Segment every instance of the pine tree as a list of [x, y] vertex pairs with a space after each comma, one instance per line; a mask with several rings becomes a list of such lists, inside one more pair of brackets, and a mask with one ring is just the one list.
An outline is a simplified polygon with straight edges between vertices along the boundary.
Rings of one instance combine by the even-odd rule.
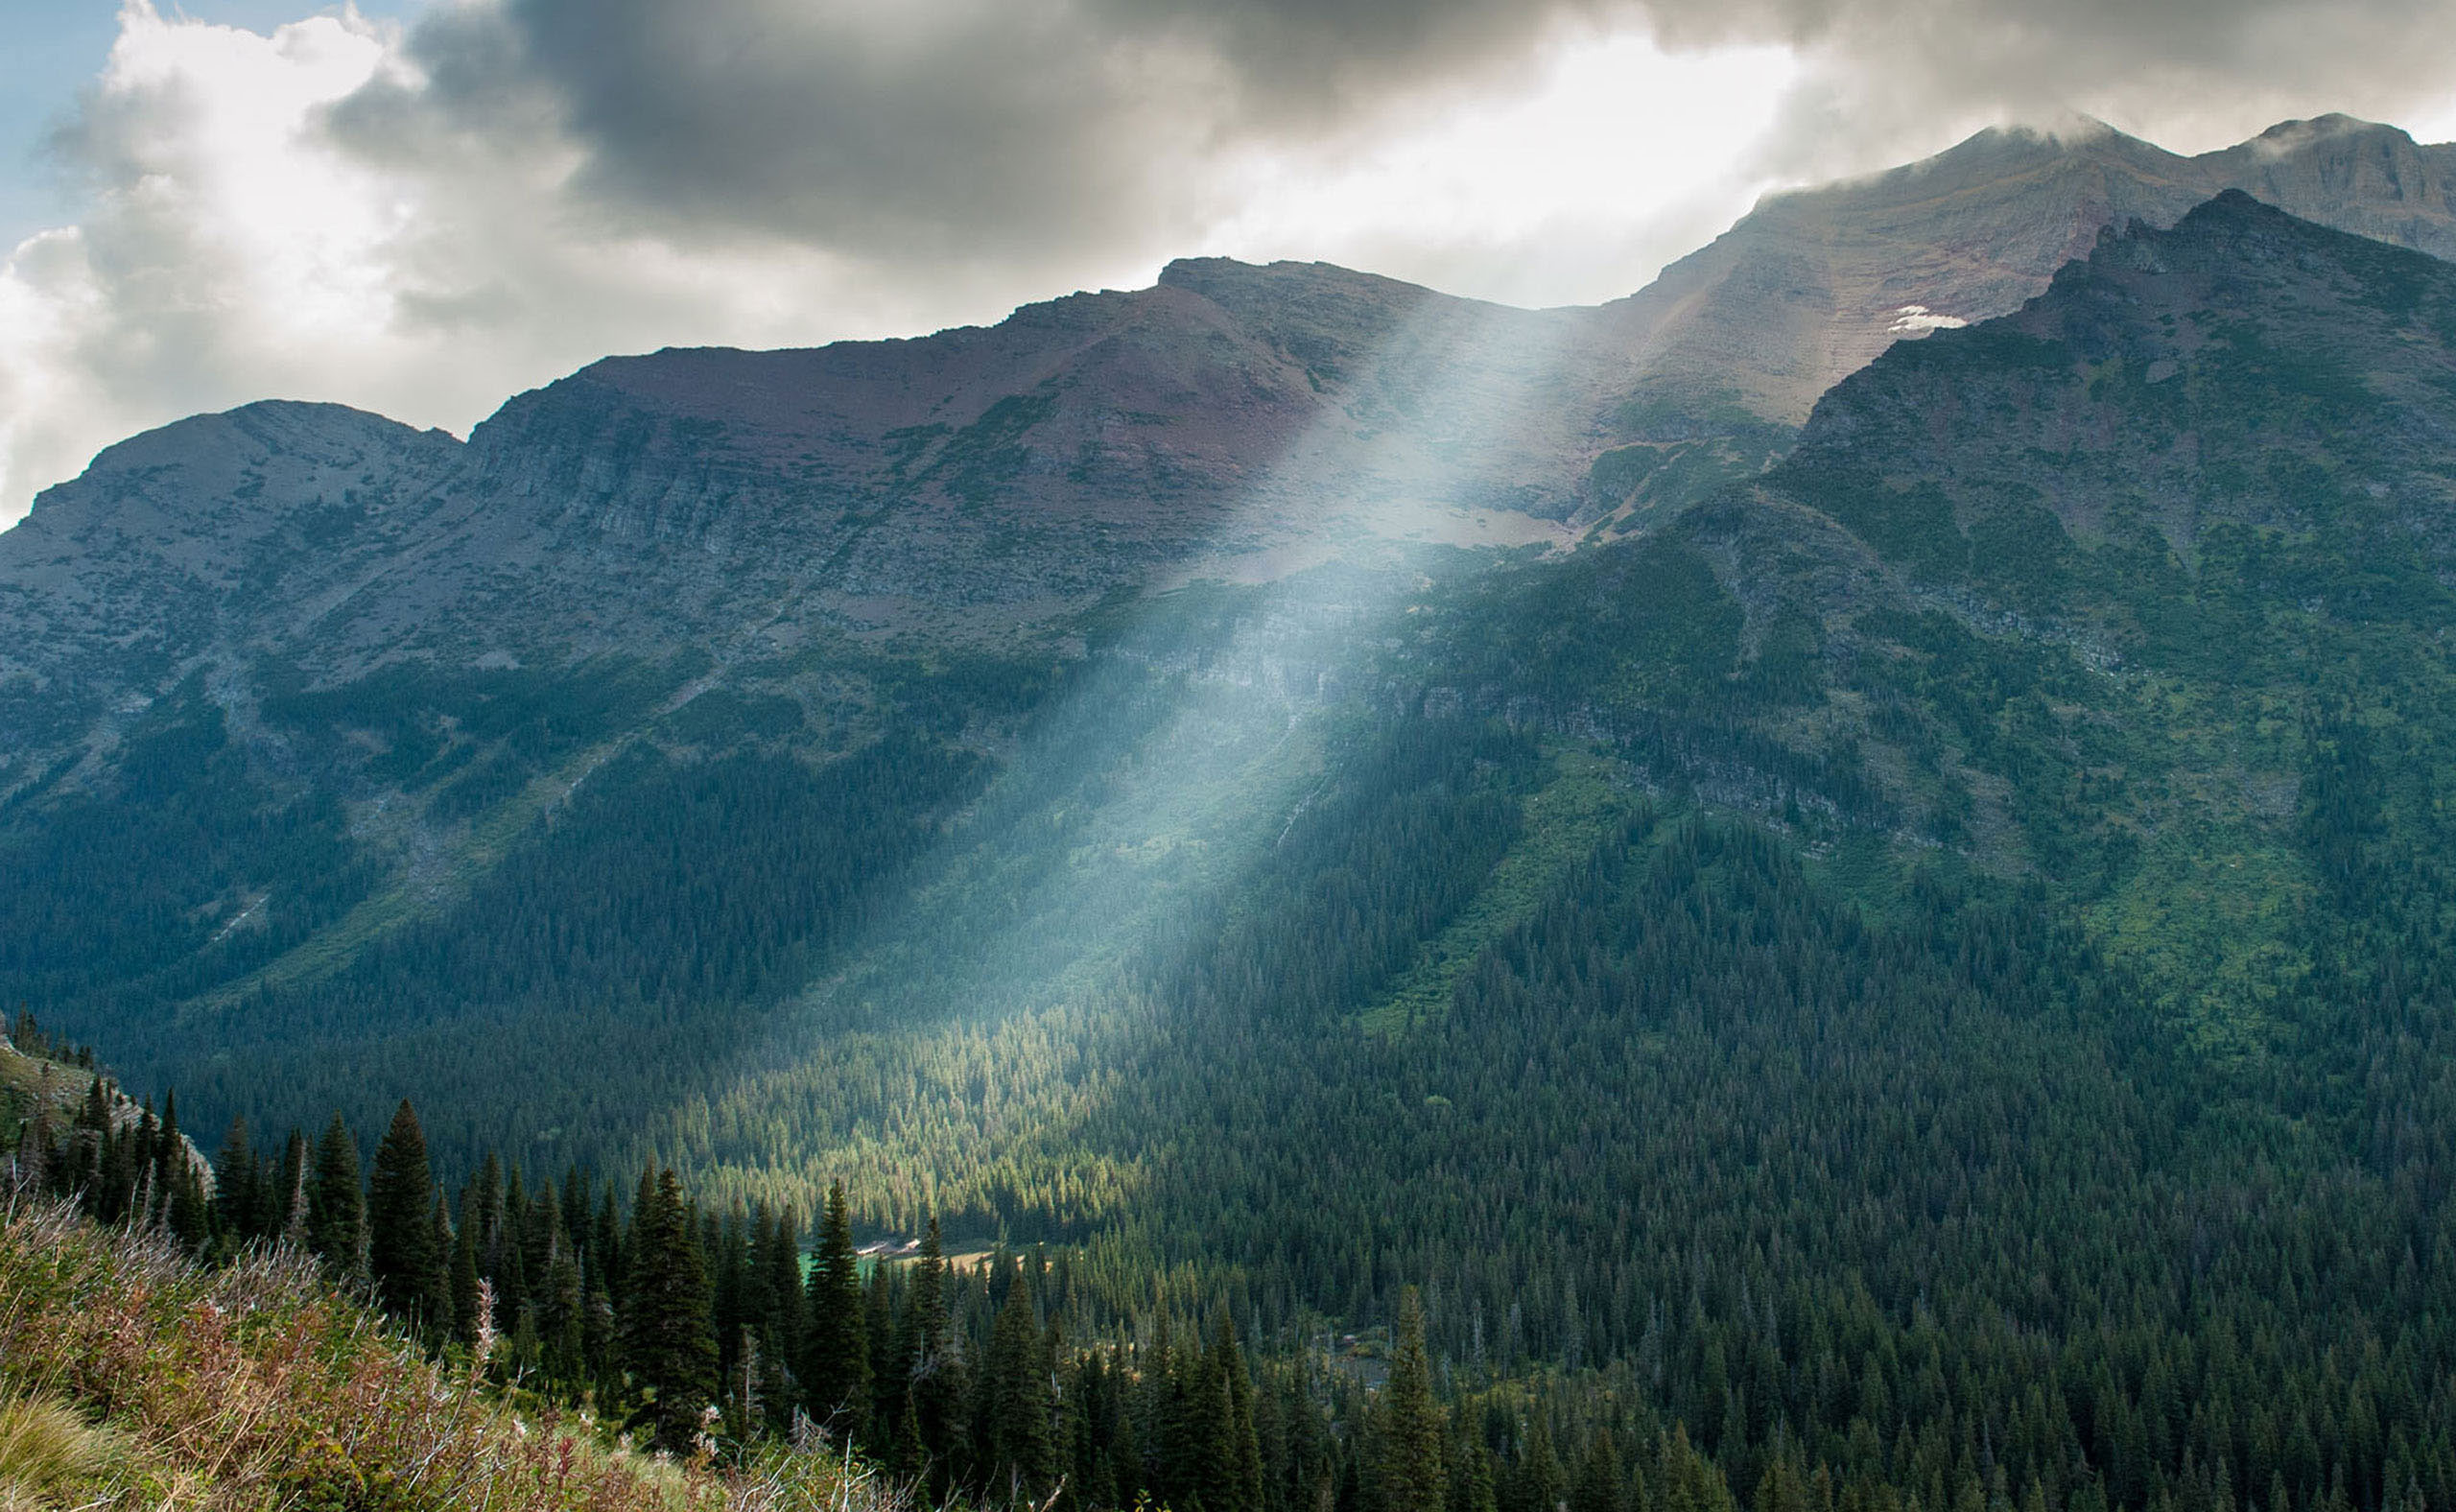
[[1263, 1475], [1256, 1417], [1254, 1385], [1229, 1316], [1223, 1311], [1218, 1324], [1214, 1348], [1227, 1394], [1227, 1415], [1224, 1423], [1227, 1484], [1230, 1496], [1227, 1512], [1263, 1512]]
[[673, 1172], [667, 1168], [650, 1180], [644, 1175], [628, 1245], [630, 1264], [619, 1326], [626, 1369], [653, 1395], [634, 1420], [651, 1425], [654, 1444], [675, 1453], [688, 1453], [702, 1411], [716, 1392], [718, 1354], [713, 1329], [711, 1291], [694, 1214]]
[[363, 1274], [366, 1237], [364, 1202], [360, 1186], [360, 1167], [355, 1142], [338, 1112], [316, 1146], [313, 1169], [307, 1183], [306, 1243], [334, 1275], [352, 1279]]
[[201, 1172], [177, 1123], [175, 1093], [166, 1093], [163, 1126], [157, 1138], [155, 1160], [155, 1185], [161, 1193], [165, 1223], [172, 1235], [192, 1252], [201, 1252], [211, 1236], [212, 1211]]
[[909, 1392], [909, 1373], [897, 1351], [899, 1335], [893, 1266], [884, 1264], [874, 1265], [864, 1292], [865, 1328], [871, 1374], [871, 1405], [867, 1444], [891, 1461], [896, 1434], [902, 1425]]
[[258, 1226], [264, 1203], [262, 1189], [264, 1179], [244, 1116], [236, 1116], [229, 1124], [215, 1162], [216, 1187], [214, 1195], [215, 1217], [226, 1244], [233, 1248], [259, 1237]]
[[[1598, 1429], [1592, 1436], [1570, 1499], [1570, 1512], [1622, 1512], [1623, 1487], [1621, 1462], [1610, 1429]], [[1779, 1512], [1800, 1512], [1796, 1508], [1783, 1506]], [[1757, 1512], [1774, 1512], [1761, 1503]]]
[[39, 1096], [20, 1129], [12, 1160], [12, 1178], [19, 1190], [30, 1192], [56, 1191], [58, 1156], [47, 1102]]
[[312, 1200], [312, 1153], [303, 1132], [293, 1127], [285, 1144], [283, 1159], [269, 1205], [268, 1230], [285, 1242], [310, 1248], [308, 1228]]
[[846, 1195], [840, 1182], [830, 1188], [807, 1290], [807, 1335], [802, 1356], [802, 1384], [812, 1416], [845, 1443], [867, 1438], [871, 1398], [870, 1345], [862, 1282], [852, 1241]]
[[470, 1220], [468, 1204], [464, 1200], [461, 1222], [454, 1236], [448, 1284], [454, 1336], [464, 1345], [475, 1345], [480, 1299], [477, 1225]]
[[396, 1318], [432, 1327], [442, 1322], [433, 1310], [439, 1258], [435, 1249], [433, 1213], [437, 1193], [422, 1132], [410, 1100], [403, 1099], [376, 1152], [369, 1181], [366, 1214], [369, 1268], [379, 1303]]
[[[762, 1345], [767, 1373], [764, 1388], [778, 1422], [790, 1422], [792, 1411], [803, 1403], [798, 1377], [809, 1329], [800, 1257], [800, 1229], [795, 1210], [788, 1206], [771, 1214], [763, 1211], [761, 1241], [752, 1258], [762, 1308]], [[870, 1399], [867, 1372], [868, 1355], [865, 1328], [857, 1320], [855, 1335], [863, 1374], [858, 1406], [865, 1424]]]
[[609, 1179], [591, 1227], [590, 1249], [593, 1284], [602, 1286], [610, 1303], [619, 1307], [628, 1271], [628, 1255], [623, 1244], [622, 1225], [616, 1210], [616, 1183]]
[[996, 1316], [981, 1383], [985, 1399], [986, 1442], [980, 1446], [986, 1464], [991, 1498], [1036, 1502], [1054, 1477], [1054, 1453], [1051, 1434], [1048, 1368], [1028, 1289], [1018, 1275], [1008, 1286], [1005, 1298]]
[[958, 1470], [966, 1449], [966, 1410], [969, 1395], [964, 1359], [950, 1319], [945, 1295], [946, 1274], [940, 1227], [934, 1215], [928, 1226], [910, 1288], [905, 1330], [909, 1375], [909, 1422], [913, 1447], [932, 1471], [936, 1489], [942, 1494]]
[[434, 1193], [428, 1223], [430, 1264], [418, 1315], [427, 1321], [430, 1336], [437, 1342], [456, 1335], [458, 1315], [453, 1288], [452, 1259], [457, 1249], [448, 1205], [439, 1188]]
[[1403, 1292], [1382, 1416], [1384, 1420], [1379, 1480], [1385, 1512], [1443, 1512], [1447, 1487], [1442, 1462], [1443, 1419], [1432, 1395], [1421, 1304], [1417, 1291], [1411, 1286]]

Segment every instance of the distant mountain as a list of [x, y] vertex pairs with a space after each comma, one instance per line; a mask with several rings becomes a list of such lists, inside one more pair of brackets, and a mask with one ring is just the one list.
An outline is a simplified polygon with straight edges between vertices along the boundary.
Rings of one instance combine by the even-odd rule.
[[606, 361], [508, 404], [463, 443], [328, 405], [268, 404], [190, 419], [108, 449], [0, 539], [0, 729], [9, 736], [0, 793], [32, 779], [42, 751], [81, 741], [93, 720], [208, 667], [232, 674], [267, 655], [328, 680], [408, 656], [456, 665], [565, 664], [596, 654], [776, 654], [834, 637], [1004, 644], [1042, 633], [1111, 596], [1197, 576], [1265, 579], [1377, 538], [1505, 546], [1562, 543], [1580, 498], [1602, 382], [1574, 313], [1509, 311], [1328, 267], [1173, 264], [1153, 290], [1081, 295], [1022, 310], [998, 327], [793, 352], [678, 351]]
[[1717, 400], [1776, 422], [1800, 424], [1820, 394], [1899, 340], [2007, 313], [2043, 290], [2058, 267], [2088, 253], [2101, 228], [2137, 220], [2161, 227], [2223, 190], [2239, 189], [2305, 220], [2446, 257], [2456, 256], [2456, 145], [2421, 146], [2398, 129], [2333, 115], [2281, 124], [2238, 146], [2186, 158], [2085, 119], [2053, 130], [1991, 129], [1934, 157], [1867, 178], [1772, 196], [1711, 245], [1670, 266], [1647, 290], [1609, 307], [1637, 369], [1639, 390], [1659, 409], [1710, 415]]
[[2279, 127], [2239, 148], [2185, 159], [2089, 123], [2055, 134], [1990, 130], [1929, 161], [1860, 181], [1774, 198], [1637, 296], [1594, 310], [1513, 311], [1321, 265], [1177, 262], [1147, 291], [1077, 295], [1023, 309], [996, 327], [804, 351], [692, 350], [608, 360], [508, 403], [463, 444], [328, 406], [267, 405], [183, 421], [107, 450], [0, 541], [0, 793], [18, 789], [111, 717], [203, 668], [226, 677], [266, 655], [324, 680], [408, 656], [455, 665], [565, 665], [596, 654], [765, 656], [839, 638], [996, 644], [1053, 633], [1106, 598], [1205, 577], [1252, 581], [1387, 542], [1564, 546], [1597, 527], [1629, 530], [1771, 461], [1819, 393], [1897, 339], [2012, 310], [2111, 224], [2167, 224], [2222, 187], [2242, 187], [2307, 218], [2444, 254], [2456, 250], [2449, 148], [2421, 148], [2394, 129], [2333, 117]]

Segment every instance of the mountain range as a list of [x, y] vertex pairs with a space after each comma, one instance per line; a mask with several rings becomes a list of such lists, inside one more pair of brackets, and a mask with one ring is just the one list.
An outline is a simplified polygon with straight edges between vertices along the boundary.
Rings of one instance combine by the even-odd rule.
[[720, 658], [838, 636], [1005, 642], [1053, 633], [1105, 596], [1207, 578], [1266, 579], [1376, 540], [1556, 546], [1679, 506], [1779, 456], [1817, 395], [1897, 339], [2011, 312], [2111, 224], [2165, 224], [2224, 187], [2243, 188], [2302, 218], [2444, 255], [2456, 250], [2455, 148], [2421, 148], [2397, 130], [2330, 117], [2280, 126], [2239, 147], [2186, 159], [2085, 121], [2053, 133], [1992, 130], [1933, 159], [1861, 181], [1777, 196], [1637, 295], [1603, 307], [1526, 313], [1318, 265], [1172, 264], [1149, 291], [1083, 295], [1023, 310], [996, 327], [798, 352], [677, 351], [606, 361], [509, 403], [463, 442], [328, 406], [268, 404], [185, 421], [108, 449], [0, 539], [1, 792], [21, 788], [124, 705], [204, 666], [229, 670], [270, 653], [327, 680], [405, 657], [553, 665], [611, 649], [691, 646]]

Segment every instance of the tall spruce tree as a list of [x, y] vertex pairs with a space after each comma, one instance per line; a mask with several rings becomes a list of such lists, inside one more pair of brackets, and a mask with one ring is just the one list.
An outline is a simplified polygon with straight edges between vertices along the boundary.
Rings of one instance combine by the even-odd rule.
[[893, 1463], [896, 1436], [903, 1424], [909, 1392], [909, 1372], [904, 1358], [898, 1355], [899, 1330], [897, 1320], [896, 1267], [882, 1264], [874, 1266], [864, 1291], [865, 1325], [871, 1373], [871, 1404], [868, 1443], [875, 1452]]
[[410, 1100], [403, 1099], [377, 1148], [369, 1180], [366, 1219], [369, 1270], [379, 1303], [396, 1318], [434, 1329], [446, 1322], [436, 1311], [435, 1298], [445, 1289], [437, 1277], [444, 1259], [436, 1252], [433, 1217], [437, 1193], [423, 1134]]
[[1263, 1473], [1256, 1415], [1254, 1384], [1235, 1333], [1232, 1319], [1223, 1311], [1217, 1326], [1214, 1348], [1226, 1392], [1227, 1413], [1222, 1425], [1227, 1490], [1230, 1498], [1226, 1512], [1263, 1512]]
[[651, 1179], [644, 1174], [627, 1248], [630, 1264], [619, 1323], [625, 1362], [630, 1373], [652, 1396], [633, 1421], [650, 1427], [653, 1444], [675, 1453], [689, 1453], [703, 1409], [713, 1399], [717, 1385], [718, 1350], [713, 1329], [711, 1289], [695, 1215], [673, 1169], [665, 1169]]
[[934, 1489], [943, 1495], [966, 1456], [968, 1384], [964, 1358], [947, 1306], [942, 1237], [938, 1220], [933, 1215], [927, 1228], [921, 1254], [915, 1264], [907, 1311], [907, 1358], [909, 1362], [909, 1435], [918, 1459], [929, 1467]]
[[1028, 1288], [1019, 1273], [1009, 1283], [1004, 1304], [997, 1311], [982, 1377], [986, 1442], [979, 1446], [986, 1473], [986, 1488], [993, 1500], [1031, 1502], [1042, 1497], [1054, 1476], [1048, 1364]]
[[293, 1127], [285, 1143], [282, 1160], [268, 1203], [268, 1232], [287, 1242], [309, 1248], [308, 1228], [311, 1201], [313, 1151], [302, 1130]]
[[216, 1183], [214, 1195], [215, 1217], [226, 1247], [235, 1247], [259, 1237], [265, 1179], [244, 1116], [233, 1117], [215, 1161]]
[[342, 1119], [337, 1112], [315, 1146], [312, 1169], [307, 1179], [305, 1227], [306, 1244], [336, 1276], [354, 1278], [364, 1274], [365, 1217], [357, 1146]]
[[1448, 1485], [1442, 1460], [1443, 1427], [1440, 1409], [1433, 1398], [1421, 1303], [1417, 1290], [1409, 1286], [1402, 1294], [1388, 1382], [1384, 1397], [1380, 1485], [1384, 1512], [1444, 1512]]
[[448, 1279], [455, 1337], [464, 1344], [474, 1345], [477, 1338], [481, 1297], [480, 1229], [470, 1190], [464, 1186], [460, 1222], [455, 1232]]
[[802, 1384], [811, 1416], [844, 1442], [867, 1440], [871, 1405], [870, 1343], [861, 1274], [853, 1245], [846, 1194], [840, 1182], [830, 1187], [807, 1289], [807, 1336], [802, 1357]]

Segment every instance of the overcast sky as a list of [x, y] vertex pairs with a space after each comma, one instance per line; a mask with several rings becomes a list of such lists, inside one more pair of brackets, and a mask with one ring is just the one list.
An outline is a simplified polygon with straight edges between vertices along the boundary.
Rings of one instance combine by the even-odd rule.
[[2342, 108], [2439, 140], [2456, 135], [2456, 0], [415, 0], [322, 11], [271, 0], [0, 0], [0, 524], [109, 441], [186, 413], [269, 397], [332, 399], [462, 433], [508, 396], [607, 353], [675, 344], [789, 345], [997, 319], [1015, 304], [1084, 288], [1141, 286], [1172, 255], [1323, 258], [1518, 303], [1589, 302], [1628, 293], [1736, 218], [1762, 191], [1925, 155], [1989, 123], [2079, 109], [2183, 152], [2229, 144], [2282, 118]]

